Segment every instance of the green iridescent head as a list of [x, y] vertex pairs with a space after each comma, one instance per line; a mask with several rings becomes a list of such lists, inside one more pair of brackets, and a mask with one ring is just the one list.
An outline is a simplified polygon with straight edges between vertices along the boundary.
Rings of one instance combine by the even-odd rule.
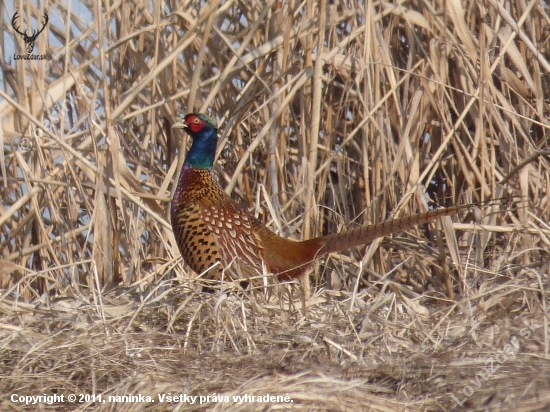
[[186, 157], [184, 164], [196, 168], [203, 168], [212, 169], [217, 143], [217, 127], [213, 120], [204, 114], [190, 113], [185, 116], [182, 121], [172, 125], [172, 129], [183, 129], [192, 137], [193, 141], [191, 148]]

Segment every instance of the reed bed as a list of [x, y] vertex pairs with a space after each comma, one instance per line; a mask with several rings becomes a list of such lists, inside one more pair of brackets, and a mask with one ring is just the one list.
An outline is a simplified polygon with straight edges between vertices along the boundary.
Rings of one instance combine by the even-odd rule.
[[[491, 410], [542, 411], [550, 405], [548, 307], [550, 226], [548, 139], [550, 29], [547, 2], [430, 0], [419, 2], [236, 1], [96, 2], [67, 3], [45, 0], [40, 7], [18, 3], [2, 15], [1, 163], [0, 378], [1, 410], [35, 410], [37, 406], [14, 402], [10, 395], [97, 394], [104, 396], [149, 395], [155, 402], [125, 402], [120, 398], [39, 405], [46, 410], [365, 410], [388, 411]], [[279, 234], [301, 240], [448, 204], [479, 203], [473, 212], [386, 238], [317, 263], [300, 291], [295, 284], [226, 293], [223, 285], [210, 294], [200, 292], [200, 280], [182, 263], [168, 220], [170, 195], [189, 143], [187, 137], [170, 129], [172, 123], [191, 111], [205, 112], [220, 123], [220, 137], [215, 172], [226, 191]], [[32, 32], [47, 11], [49, 24], [36, 41], [34, 53], [48, 54], [47, 60], [17, 60], [5, 53], [7, 44], [23, 55], [25, 45], [10, 20], [19, 9], [20, 26]], [[203, 403], [159, 401], [165, 395], [209, 396]], [[291, 401], [234, 401], [233, 396], [266, 396], [288, 397]]]

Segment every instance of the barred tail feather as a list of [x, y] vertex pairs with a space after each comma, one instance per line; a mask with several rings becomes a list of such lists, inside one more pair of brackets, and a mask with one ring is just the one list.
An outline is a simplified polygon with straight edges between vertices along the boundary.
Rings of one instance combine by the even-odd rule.
[[342, 252], [352, 247], [370, 243], [377, 238], [386, 236], [396, 232], [404, 231], [418, 225], [421, 225], [442, 217], [456, 214], [472, 207], [472, 205], [462, 205], [437, 209], [422, 213], [392, 219], [379, 223], [361, 227], [343, 232], [318, 238], [324, 245], [322, 252], [324, 254]]

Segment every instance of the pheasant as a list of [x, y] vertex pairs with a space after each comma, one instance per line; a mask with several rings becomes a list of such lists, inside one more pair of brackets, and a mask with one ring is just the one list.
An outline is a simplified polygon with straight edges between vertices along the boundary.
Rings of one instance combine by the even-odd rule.
[[266, 270], [281, 280], [290, 280], [301, 276], [315, 260], [336, 252], [342, 252], [352, 247], [363, 245], [381, 237], [419, 225], [424, 224], [441, 217], [455, 214], [472, 206], [466, 205], [442, 208], [398, 218], [334, 234], [301, 241], [284, 238], [277, 235], [226, 194], [213, 177], [212, 170], [217, 143], [217, 125], [205, 114], [186, 114], [183, 121], [173, 124], [172, 129], [183, 129], [192, 137], [192, 146], [187, 154], [171, 204], [171, 220], [174, 234], [183, 259], [196, 274], [207, 272], [206, 278], [220, 279], [222, 270], [229, 270], [231, 277], [241, 279], [256, 276]]

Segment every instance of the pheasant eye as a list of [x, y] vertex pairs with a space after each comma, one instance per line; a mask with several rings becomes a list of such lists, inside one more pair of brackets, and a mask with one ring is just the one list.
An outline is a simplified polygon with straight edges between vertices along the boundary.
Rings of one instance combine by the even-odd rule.
[[203, 124], [200, 118], [198, 117], [192, 117], [194, 118], [190, 119], [190, 129], [194, 132], [198, 132], [202, 130], [203, 126]]

